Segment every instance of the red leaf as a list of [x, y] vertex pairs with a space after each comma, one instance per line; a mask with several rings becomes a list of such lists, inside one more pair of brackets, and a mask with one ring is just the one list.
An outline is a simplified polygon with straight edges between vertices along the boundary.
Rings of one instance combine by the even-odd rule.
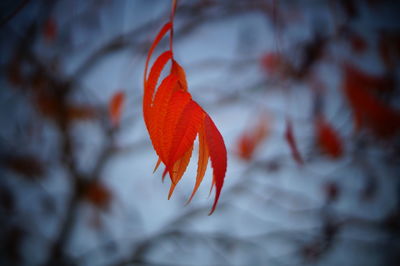
[[175, 131], [171, 143], [171, 147], [169, 153], [169, 160], [168, 165], [172, 167], [172, 166], [177, 160], [183, 156], [183, 155], [193, 143], [199, 130], [204, 118], [204, 112], [198, 104], [192, 100], [186, 105], [186, 106], [182, 113], [182, 115], [179, 120], [176, 126]]
[[145, 83], [145, 86], [143, 102], [143, 110], [145, 122], [148, 129], [151, 127], [150, 122], [151, 124], [150, 118], [151, 106], [152, 100], [153, 102], [154, 91], [158, 81], [160, 75], [167, 62], [171, 59], [172, 55], [171, 51], [166, 51], [157, 58], [150, 71], [149, 77]]
[[178, 183], [182, 177], [188, 165], [192, 154], [193, 146], [193, 144], [180, 159], [176, 162], [175, 163], [173, 167], [173, 173], [171, 185], [168, 197], [169, 200], [175, 188]]
[[[159, 32], [152, 44], [149, 51], [148, 55], [146, 59], [144, 75], [144, 83], [146, 82], [147, 78], [147, 74], [149, 62], [153, 52], [155, 48], [168, 31], [171, 30], [172, 24], [173, 23], [169, 22], [165, 24]], [[144, 85], [144, 89], [146, 87], [145, 83]]]
[[304, 162], [297, 147], [296, 141], [294, 135], [291, 121], [288, 117], [286, 120], [285, 138], [287, 142], [289, 145], [293, 159], [299, 164], [303, 166]]
[[157, 91], [153, 105], [149, 131], [154, 147], [156, 151], [160, 151], [160, 154], [164, 160], [164, 163], [166, 160], [167, 151], [163, 144], [162, 139], [163, 137], [164, 121], [167, 114], [168, 108], [173, 91], [173, 90], [177, 83], [177, 77], [173, 75], [170, 75], [164, 79]]
[[[172, 47], [173, 39], [173, 19], [177, 1], [173, 0], [172, 4], [171, 21], [162, 28], [151, 45], [146, 61], [144, 75], [143, 116], [154, 148], [159, 158], [155, 170], [162, 161], [166, 167], [162, 177], [169, 173], [172, 182], [169, 194], [169, 198], [186, 169], [192, 154], [193, 144], [197, 134], [200, 133], [200, 149], [198, 171], [195, 187], [191, 196], [192, 198], [202, 180], [207, 167], [208, 151], [213, 146], [210, 154], [214, 171], [213, 183], [216, 187], [216, 198], [210, 214], [215, 210], [222, 187], [226, 169], [226, 149], [222, 137], [212, 121], [204, 111], [191, 97], [188, 88], [184, 69], [173, 59]], [[152, 67], [148, 78], [147, 75], [150, 59], [155, 48], [168, 31], [170, 31], [170, 51], [165, 52], [158, 57]], [[160, 75], [166, 64], [172, 58], [170, 74], [161, 83], [156, 92], [155, 89]], [[206, 115], [208, 121], [203, 121]]]
[[204, 123], [202, 123], [202, 125], [199, 131], [199, 151], [198, 164], [196, 180], [195, 186], [189, 199], [187, 202], [187, 205], [191, 201], [202, 181], [206, 171], [208, 163], [209, 156], [209, 152], [206, 141], [205, 136], [204, 127]]
[[371, 88], [376, 87], [380, 88], [382, 83], [373, 78], [369, 78], [369, 76], [351, 66], [345, 65], [345, 71], [344, 84], [343, 88], [346, 96], [353, 111], [354, 115], [354, 121], [356, 130], [363, 128], [368, 128], [376, 136], [383, 138], [389, 138], [394, 136], [400, 132], [400, 111], [392, 108], [372, 94]]
[[189, 90], [188, 89], [186, 78], [186, 75], [184, 70], [174, 59], [173, 62], [171, 70], [171, 74], [173, 74], [177, 76], [179, 80], [179, 88], [185, 91]]
[[353, 83], [358, 87], [366, 91], [373, 93], [386, 92], [393, 91], [396, 85], [395, 81], [392, 77], [381, 75], [383, 76], [373, 75], [365, 72], [350, 65], [344, 65], [345, 73], [346, 82]]
[[227, 167], [227, 153], [225, 145], [222, 137], [220, 133], [211, 118], [206, 114], [204, 121], [205, 134], [206, 140], [210, 155], [211, 163], [213, 170], [213, 179], [215, 182], [215, 186], [216, 190], [214, 203], [211, 210], [209, 214], [210, 215], [214, 212], [218, 202], [223, 185], [226, 171]]
[[170, 152], [172, 143], [176, 128], [184, 110], [187, 104], [191, 101], [191, 97], [189, 93], [180, 91], [176, 91], [172, 96], [168, 106], [165, 118], [163, 124], [163, 136], [161, 139], [161, 157], [169, 172], [171, 171], [169, 163], [171, 161], [170, 157]]
[[316, 119], [316, 130], [317, 142], [319, 147], [323, 151], [329, 156], [333, 158], [337, 158], [341, 157], [343, 153], [343, 149], [342, 144], [340, 138], [338, 134], [332, 126], [321, 116]]
[[109, 102], [109, 116], [111, 123], [113, 127], [118, 127], [120, 123], [121, 113], [122, 115], [122, 110], [124, 102], [125, 96], [124, 92], [120, 91], [118, 92], [116, 92]]

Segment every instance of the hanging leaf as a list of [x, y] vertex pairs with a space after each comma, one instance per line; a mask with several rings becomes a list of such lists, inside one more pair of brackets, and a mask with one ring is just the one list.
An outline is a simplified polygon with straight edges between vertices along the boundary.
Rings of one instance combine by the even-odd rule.
[[211, 163], [213, 170], [213, 175], [214, 185], [216, 189], [214, 203], [212, 209], [209, 214], [210, 215], [213, 213], [217, 205], [222, 188], [227, 167], [227, 153], [225, 145], [222, 136], [216, 127], [214, 123], [210, 117], [207, 114], [204, 120], [205, 132], [206, 141], [209, 149]]
[[[146, 59], [144, 74], [143, 116], [153, 146], [159, 158], [154, 170], [162, 163], [165, 167], [163, 178], [168, 174], [171, 181], [171, 185], [168, 198], [170, 198], [176, 186], [182, 177], [189, 163], [192, 153], [194, 141], [199, 135], [199, 156], [196, 183], [188, 202], [192, 199], [203, 179], [207, 166], [209, 156], [213, 170], [213, 184], [216, 188], [215, 199], [210, 214], [214, 212], [223, 186], [227, 165], [227, 152], [222, 136], [209, 116], [192, 98], [188, 90], [185, 71], [173, 57], [173, 19], [177, 1], [172, 2], [171, 21], [165, 24], [157, 35], [151, 46]], [[170, 50], [159, 55], [151, 67], [148, 75], [149, 63], [152, 55], [159, 42], [169, 31], [170, 35]], [[160, 76], [170, 60], [171, 62], [170, 72], [157, 87]]]
[[200, 128], [198, 136], [199, 144], [199, 149], [198, 166], [197, 171], [196, 182], [192, 193], [187, 203], [191, 203], [190, 202], [197, 191], [197, 190], [201, 183], [206, 172], [207, 167], [209, 158], [209, 152], [207, 144], [205, 138], [204, 124], [202, 124], [201, 128]]
[[190, 159], [192, 155], [193, 145], [189, 148], [189, 149], [180, 160], [179, 160], [174, 164], [173, 169], [172, 180], [169, 193], [168, 195], [168, 199], [170, 199], [175, 188], [178, 182], [179, 182], [183, 175], [190, 161]]

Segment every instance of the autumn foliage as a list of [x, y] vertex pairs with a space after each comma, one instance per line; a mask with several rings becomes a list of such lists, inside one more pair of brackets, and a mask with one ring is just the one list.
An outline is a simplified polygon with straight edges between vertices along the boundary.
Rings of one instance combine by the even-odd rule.
[[[210, 214], [214, 212], [223, 186], [227, 164], [227, 152], [222, 136], [210, 117], [192, 98], [189, 92], [184, 69], [178, 63], [174, 58], [172, 46], [173, 42], [173, 20], [176, 4], [174, 0], [171, 15], [171, 21], [165, 24], [157, 35], [150, 48], [146, 61], [144, 77], [143, 116], [154, 148], [159, 158], [156, 167], [162, 162], [166, 168], [163, 175], [168, 173], [171, 180], [171, 185], [168, 198], [170, 198], [176, 186], [182, 177], [189, 163], [192, 154], [193, 144], [197, 135], [199, 142], [199, 153], [196, 183], [189, 201], [191, 200], [203, 179], [207, 166], [210, 157], [213, 170], [213, 177], [212, 186], [215, 186], [215, 199]], [[149, 61], [160, 40], [169, 32], [170, 34], [170, 49], [157, 57], [148, 74]], [[161, 84], [157, 86], [160, 75], [168, 62], [171, 62], [170, 73], [162, 80]]]
[[[400, 250], [400, 189], [399, 185], [400, 139], [400, 25], [394, 25], [394, 4], [384, 0], [277, 1], [273, 0], [180, 1], [176, 0], [142, 1], [86, 1], [54, 0], [50, 1], [7, 1], [0, 22], [2, 65], [0, 156], [0, 265], [19, 265], [222, 265], [398, 265]], [[167, 201], [174, 194], [182, 204], [191, 202], [205, 179], [206, 171], [210, 174], [208, 190], [213, 202], [201, 201], [184, 208]], [[158, 12], [173, 3], [169, 19]], [[230, 156], [230, 178], [226, 180], [228, 151]], [[153, 169], [162, 180], [148, 179]], [[194, 168], [187, 181], [181, 178]], [[182, 193], [177, 186], [191, 186]], [[211, 111], [219, 114], [217, 121]]]

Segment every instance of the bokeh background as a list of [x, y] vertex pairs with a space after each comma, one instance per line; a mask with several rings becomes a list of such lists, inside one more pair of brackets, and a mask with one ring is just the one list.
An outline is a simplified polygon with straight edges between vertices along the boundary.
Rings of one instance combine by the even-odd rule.
[[[181, 0], [176, 11], [174, 50], [177, 61], [185, 68], [192, 97], [211, 115], [224, 138], [228, 151], [228, 169], [219, 205], [213, 215], [207, 216], [214, 198], [210, 195], [211, 169], [192, 202], [185, 206], [196, 179], [197, 149], [187, 171], [171, 199], [167, 200], [170, 180], [161, 181], [162, 168], [152, 174], [157, 159], [143, 122], [141, 102], [145, 56], [157, 32], [169, 18], [171, 2], [166, 0], [7, 0], [1, 2], [0, 40], [0, 265], [191, 265], [400, 265], [400, 110], [399, 75], [400, 41], [399, 4], [395, 1], [355, 0]], [[122, 95], [121, 117], [116, 119], [109, 113], [117, 95]], [[167, 38], [155, 53], [168, 48]]]

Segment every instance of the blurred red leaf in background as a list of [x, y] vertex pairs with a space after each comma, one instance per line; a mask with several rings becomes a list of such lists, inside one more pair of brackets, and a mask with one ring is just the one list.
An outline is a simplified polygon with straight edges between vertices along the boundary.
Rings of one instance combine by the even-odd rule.
[[124, 92], [120, 91], [119, 91], [114, 94], [109, 103], [109, 118], [113, 127], [117, 127], [119, 126], [123, 107], [125, 99], [125, 95]]
[[315, 128], [318, 147], [327, 155], [332, 158], [340, 158], [343, 154], [343, 147], [342, 142], [339, 135], [329, 122], [323, 117], [321, 115], [316, 118], [315, 124]]
[[261, 59], [261, 65], [268, 75], [275, 76], [284, 76], [290, 73], [293, 69], [292, 65], [280, 54], [276, 52], [267, 52]]
[[84, 195], [84, 198], [89, 202], [95, 206], [101, 209], [106, 210], [109, 208], [111, 202], [112, 196], [111, 192], [108, 187], [107, 187], [103, 184], [97, 181], [96, 181], [87, 185]]
[[246, 160], [251, 160], [253, 156], [255, 151], [265, 139], [268, 135], [268, 122], [264, 116], [260, 118], [256, 125], [248, 129], [239, 136], [237, 143], [238, 154], [241, 159]]
[[41, 93], [36, 97], [35, 102], [38, 111], [45, 117], [56, 120], [61, 117], [65, 117], [69, 123], [78, 120], [86, 120], [95, 118], [97, 113], [96, 109], [92, 106], [80, 104], [68, 104], [63, 111], [63, 109], [58, 98], [49, 95], [44, 93]]
[[345, 73], [343, 89], [354, 115], [354, 122], [356, 130], [363, 128], [368, 128], [375, 136], [383, 138], [389, 138], [394, 136], [399, 132], [400, 126], [400, 111], [393, 108], [373, 94], [374, 91], [392, 90], [394, 86], [394, 82], [383, 78], [379, 78], [366, 74], [352, 66], [345, 64], [344, 69]]

